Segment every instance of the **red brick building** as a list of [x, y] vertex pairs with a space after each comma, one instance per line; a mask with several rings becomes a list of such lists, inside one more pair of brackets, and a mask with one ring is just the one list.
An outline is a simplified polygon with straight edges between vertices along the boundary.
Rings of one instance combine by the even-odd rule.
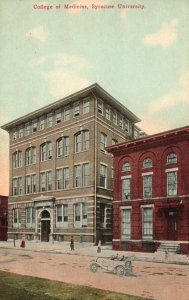
[[181, 253], [189, 253], [189, 126], [177, 129], [126, 142], [106, 148], [108, 152], [112, 153], [114, 157], [114, 189], [113, 212], [113, 250], [144, 251], [155, 251], [163, 245], [167, 248], [175, 245], [175, 249]]
[[6, 196], [1, 196], [0, 194], [0, 241], [6, 241], [7, 239], [8, 223], [8, 197]]

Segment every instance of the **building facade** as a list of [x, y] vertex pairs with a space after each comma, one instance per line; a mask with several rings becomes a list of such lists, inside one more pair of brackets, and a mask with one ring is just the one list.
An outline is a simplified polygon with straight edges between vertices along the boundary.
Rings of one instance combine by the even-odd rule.
[[0, 195], [0, 241], [5, 241], [7, 240], [8, 224], [8, 198], [9, 197]]
[[89, 87], [2, 126], [10, 134], [10, 185], [9, 208], [9, 220], [8, 239], [19, 238], [24, 233], [28, 239], [44, 241], [55, 240], [59, 241], [68, 240], [73, 235], [76, 241], [97, 242], [100, 238], [103, 242], [112, 241], [112, 210], [113, 188], [113, 176], [112, 155], [106, 152], [105, 147], [138, 137], [139, 129], [134, 124], [140, 120], [96, 83]]
[[180, 253], [189, 253], [189, 126], [186, 127], [165, 132], [116, 145], [106, 148], [107, 152], [112, 153], [114, 157], [114, 189], [113, 212], [113, 249], [118, 250], [141, 251], [155, 251], [164, 244], [168, 247], [171, 243], [176, 246]]

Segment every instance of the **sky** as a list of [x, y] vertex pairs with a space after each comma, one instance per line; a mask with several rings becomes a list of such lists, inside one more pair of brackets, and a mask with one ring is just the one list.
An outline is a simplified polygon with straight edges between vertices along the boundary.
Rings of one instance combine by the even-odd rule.
[[[141, 129], [150, 134], [189, 125], [189, 0], [130, 0], [126, 1], [112, 0], [48, 0], [44, 1], [34, 0], [0, 0], [0, 39], [1, 43], [0, 54], [0, 126], [39, 108], [49, 104], [96, 82], [110, 94], [122, 103], [142, 120], [138, 125]], [[8, 195], [8, 144], [8, 133], [0, 129], [0, 195]], [[87, 5], [88, 9], [64, 9], [65, 4]], [[92, 5], [114, 5], [114, 8], [106, 8], [92, 9]], [[52, 9], [36, 9], [40, 6], [52, 6]], [[127, 4], [128, 8], [118, 8], [118, 4]], [[137, 8], [132, 8], [133, 4]]]

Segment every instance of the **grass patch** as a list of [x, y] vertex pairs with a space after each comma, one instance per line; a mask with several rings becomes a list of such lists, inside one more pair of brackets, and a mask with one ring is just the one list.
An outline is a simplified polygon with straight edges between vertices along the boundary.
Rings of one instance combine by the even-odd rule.
[[3, 300], [57, 300], [61, 299], [68, 300], [123, 300], [137, 300], [148, 299], [145, 298], [112, 292], [108, 292], [103, 290], [87, 287], [76, 285], [68, 284], [60, 282], [43, 279], [34, 277], [26, 276], [19, 275], [0, 271], [0, 299]]

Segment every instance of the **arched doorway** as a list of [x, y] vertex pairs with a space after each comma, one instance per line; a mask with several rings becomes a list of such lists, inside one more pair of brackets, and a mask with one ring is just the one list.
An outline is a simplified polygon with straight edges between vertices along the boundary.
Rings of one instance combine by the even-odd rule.
[[50, 214], [47, 210], [43, 210], [45, 211], [42, 211], [41, 216], [41, 241], [43, 242], [47, 242], [49, 241], [50, 229]]

